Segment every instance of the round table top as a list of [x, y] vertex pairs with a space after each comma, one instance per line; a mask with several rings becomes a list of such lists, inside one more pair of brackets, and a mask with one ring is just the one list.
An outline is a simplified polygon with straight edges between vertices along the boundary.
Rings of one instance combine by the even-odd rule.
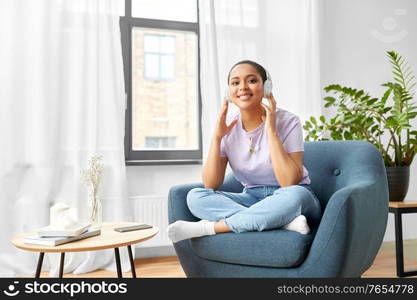
[[413, 208], [417, 207], [417, 201], [413, 201], [405, 200], [403, 201], [390, 201], [389, 203], [389, 207], [394, 208]]
[[114, 230], [114, 228], [125, 226], [129, 226], [139, 224], [132, 222], [113, 222], [111, 223], [102, 223], [101, 234], [99, 235], [68, 243], [56, 246], [51, 246], [27, 244], [23, 242], [24, 237], [35, 234], [35, 232], [20, 234], [12, 239], [12, 244], [18, 248], [25, 250], [37, 252], [76, 252], [98, 250], [121, 247], [139, 243], [150, 239], [158, 233], [159, 231], [158, 227], [154, 226], [152, 228], [120, 233]]

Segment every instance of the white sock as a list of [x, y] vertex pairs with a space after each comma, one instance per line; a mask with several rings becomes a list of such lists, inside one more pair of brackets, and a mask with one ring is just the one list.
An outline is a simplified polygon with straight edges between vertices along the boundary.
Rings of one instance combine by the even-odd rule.
[[307, 221], [304, 215], [300, 215], [295, 218], [289, 223], [286, 225], [282, 227], [285, 229], [295, 231], [300, 233], [301, 234], [308, 234], [310, 231], [310, 229], [307, 223]]
[[186, 239], [203, 236], [207, 235], [211, 235], [215, 234], [214, 226], [215, 222], [208, 221], [206, 220], [202, 220], [198, 222], [189, 222], [180, 220], [173, 223], [169, 225], [167, 230], [168, 236], [171, 240], [171, 241], [175, 243], [180, 241]]

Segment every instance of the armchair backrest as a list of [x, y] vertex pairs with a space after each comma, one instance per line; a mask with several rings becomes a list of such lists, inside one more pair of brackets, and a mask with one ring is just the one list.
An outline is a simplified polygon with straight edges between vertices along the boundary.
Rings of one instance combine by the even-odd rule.
[[382, 156], [376, 147], [369, 142], [352, 140], [353, 141], [333, 141], [305, 142], [304, 157], [304, 164], [308, 171], [311, 181], [311, 186], [320, 200], [324, 208], [331, 196], [338, 190], [348, 185], [362, 182], [367, 182], [372, 183], [381, 178], [381, 174], [385, 174], [386, 171], [382, 163]]

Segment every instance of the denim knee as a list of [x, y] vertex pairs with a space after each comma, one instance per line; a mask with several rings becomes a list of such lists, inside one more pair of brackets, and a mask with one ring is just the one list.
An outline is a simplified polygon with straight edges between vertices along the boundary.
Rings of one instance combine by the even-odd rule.
[[190, 211], [192, 212], [197, 208], [201, 207], [202, 202], [201, 201], [203, 198], [213, 191], [212, 189], [200, 188], [193, 188], [188, 192], [186, 200], [187, 201], [187, 205]]
[[292, 199], [301, 199], [307, 196], [308, 198], [310, 193], [306, 188], [305, 188], [299, 185], [291, 185], [293, 186], [282, 187], [274, 191], [273, 195], [284, 193], [289, 193], [293, 195], [297, 195], [297, 197], [292, 197]]
[[299, 185], [295, 185], [281, 188], [275, 191], [274, 194], [277, 194], [281, 192], [289, 192], [296, 197], [290, 197], [291, 201], [296, 201], [297, 205], [299, 205], [301, 209], [301, 213], [305, 215], [309, 219], [316, 223], [319, 218], [320, 220], [321, 214], [321, 208], [320, 203], [316, 196], [311, 191], [304, 187]]

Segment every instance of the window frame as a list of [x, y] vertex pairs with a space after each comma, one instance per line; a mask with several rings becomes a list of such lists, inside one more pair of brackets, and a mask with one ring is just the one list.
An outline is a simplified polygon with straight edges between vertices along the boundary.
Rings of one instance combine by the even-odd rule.
[[[125, 161], [126, 165], [158, 165], [181, 164], [202, 164], [202, 131], [201, 120], [202, 108], [200, 78], [200, 45], [199, 22], [199, 4], [197, 0], [197, 23], [166, 20], [140, 18], [132, 17], [131, 0], [125, 0], [125, 16], [120, 18], [120, 23], [122, 50], [124, 70], [126, 99], [125, 122]], [[133, 27], [186, 31], [191, 31], [195, 33], [197, 37], [197, 70], [196, 74], [197, 94], [197, 107], [198, 145], [198, 149], [194, 150], [132, 150], [132, 57], [131, 53], [132, 41], [131, 39]]]

